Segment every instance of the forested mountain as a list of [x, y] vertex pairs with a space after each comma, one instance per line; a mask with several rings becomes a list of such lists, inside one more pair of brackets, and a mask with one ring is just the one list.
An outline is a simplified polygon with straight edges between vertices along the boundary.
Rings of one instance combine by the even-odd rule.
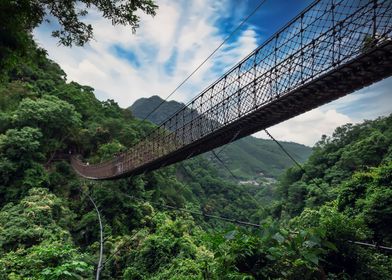
[[[113, 100], [101, 101], [95, 99], [93, 87], [67, 81], [65, 72], [55, 63], [47, 58], [46, 51], [36, 46], [30, 34], [32, 28], [45, 13], [45, 5], [35, 5], [15, 6], [19, 0], [0, 3], [0, 58], [0, 279], [94, 279], [99, 255], [99, 228], [97, 216], [90, 197], [97, 205], [103, 221], [104, 251], [101, 279], [214, 279], [389, 279], [392, 274], [392, 257], [388, 250], [358, 245], [353, 241], [392, 247], [392, 115], [356, 125], [347, 125], [337, 128], [333, 136], [321, 139], [302, 169], [293, 167], [284, 172], [276, 188], [240, 185], [218, 176], [220, 171], [212, 161], [199, 157], [139, 176], [110, 181], [88, 181], [77, 176], [69, 164], [69, 152], [80, 154], [91, 162], [100, 162], [131, 146], [154, 128], [153, 124], [136, 119], [129, 110], [120, 108]], [[79, 24], [59, 37], [81, 43], [83, 32], [78, 32]], [[206, 216], [206, 214], [237, 220], [237, 224]], [[256, 223], [255, 227], [240, 227], [238, 221]], [[187, 211], [174, 211], [170, 207], [183, 207]], [[68, 18], [74, 15], [70, 12], [59, 15]], [[76, 37], [66, 37], [73, 32], [77, 32]], [[111, 1], [101, 3], [103, 8]], [[108, 13], [117, 11], [112, 7]]]
[[[271, 140], [260, 139], [250, 136], [241, 139], [233, 143], [229, 144], [222, 150], [221, 157], [224, 162], [237, 177], [244, 179], [262, 179], [264, 176], [277, 178], [286, 169], [292, 166], [293, 163], [281, 149]], [[149, 98], [142, 98], [136, 101], [133, 105], [129, 107], [135, 117], [142, 119], [146, 118], [156, 124], [160, 124], [176, 112], [184, 107], [184, 104], [174, 101], [165, 101], [158, 96], [153, 96]], [[304, 162], [312, 152], [311, 148], [304, 145], [291, 142], [286, 142], [282, 141], [281, 144], [300, 162]], [[163, 104], [157, 110], [153, 110], [163, 102]], [[215, 151], [219, 152], [223, 148], [219, 148]], [[210, 158], [210, 154], [206, 154], [207, 158]]]

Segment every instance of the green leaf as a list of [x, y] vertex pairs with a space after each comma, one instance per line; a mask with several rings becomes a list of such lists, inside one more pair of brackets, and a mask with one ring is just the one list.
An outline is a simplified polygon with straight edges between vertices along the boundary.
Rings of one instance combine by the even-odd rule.
[[318, 265], [319, 261], [319, 257], [318, 259], [317, 255], [310, 253], [303, 253], [303, 257], [308, 261], [312, 262], [313, 264]]
[[277, 242], [278, 241], [279, 244], [283, 243], [285, 239], [283, 235], [282, 236], [279, 232], [277, 233], [273, 236], [273, 240], [274, 238]]

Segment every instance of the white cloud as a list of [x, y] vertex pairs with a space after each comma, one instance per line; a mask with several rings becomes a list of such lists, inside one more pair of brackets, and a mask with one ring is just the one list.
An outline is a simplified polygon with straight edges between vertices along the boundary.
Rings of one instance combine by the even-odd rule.
[[[103, 99], [113, 99], [123, 107], [128, 107], [137, 99], [157, 94], [164, 98], [216, 48], [227, 35], [228, 30], [221, 30], [216, 21], [223, 19], [232, 21], [234, 25], [238, 24], [245, 11], [241, 5], [230, 10], [230, 0], [211, 1], [205, 0], [190, 1], [184, 0], [173, 1], [160, 0], [157, 15], [153, 18], [143, 14], [140, 28], [133, 35], [129, 27], [118, 26], [114, 27], [96, 11], [91, 11], [87, 19], [94, 27], [95, 39], [83, 48], [57, 47], [57, 40], [50, 37], [50, 27], [43, 26], [35, 30], [34, 34], [40, 45], [48, 51], [49, 57], [59, 63], [71, 80], [94, 87], [98, 98]], [[378, 107], [382, 107], [386, 113], [389, 108], [391, 78], [388, 82], [382, 84], [384, 98], [374, 106], [361, 110], [353, 104], [367, 103], [364, 98], [375, 92], [373, 96], [381, 90], [377, 86], [363, 90], [357, 94], [351, 94], [346, 97], [270, 128], [271, 133], [279, 140], [292, 141], [312, 145], [324, 134], [331, 134], [335, 128], [348, 122], [358, 122], [365, 118], [373, 118], [379, 111]], [[188, 101], [250, 52], [257, 47], [257, 41], [261, 36], [255, 32], [261, 27], [248, 26], [237, 35], [236, 39], [227, 44], [195, 74], [189, 82], [172, 97], [181, 102]], [[118, 56], [113, 50], [114, 45], [120, 47], [138, 59], [139, 66], [134, 65], [125, 59]], [[169, 62], [172, 71], [167, 71], [165, 65]], [[267, 138], [262, 131], [255, 136]], [[170, 59], [175, 53], [177, 59]], [[230, 14], [234, 10], [235, 14]]]
[[[284, 122], [268, 129], [274, 137], [280, 140], [298, 142], [306, 145], [313, 146], [319, 140], [323, 134], [331, 135], [336, 127], [349, 123], [358, 123], [368, 119], [374, 119], [380, 116], [386, 116], [392, 113], [392, 107], [390, 106], [392, 99], [391, 93], [392, 77], [364, 88], [354, 93], [345, 96], [325, 105]], [[269, 139], [269, 137], [262, 131], [253, 135], [260, 138]]]
[[[68, 79], [94, 87], [97, 91], [98, 98], [111, 98], [118, 102], [121, 107], [129, 107], [137, 98], [146, 97], [157, 94], [164, 98], [217, 47], [226, 35], [216, 26], [217, 20], [223, 16], [227, 17], [229, 6], [227, 0], [214, 2], [206, 0], [190, 1], [175, 1], [163, 0], [158, 2], [159, 10], [154, 18], [143, 14], [140, 28], [133, 35], [129, 27], [117, 26], [113, 27], [109, 21], [102, 18], [98, 12], [92, 10], [87, 19], [93, 26], [95, 39], [83, 48], [76, 47], [72, 48], [58, 47], [56, 39], [50, 37], [50, 32], [47, 26], [40, 27], [34, 33], [37, 40], [49, 52], [49, 57], [58, 62], [67, 74]], [[257, 34], [250, 27], [239, 33], [241, 34], [230, 46], [226, 46], [212, 59], [208, 61], [173, 98], [185, 103], [211, 83], [227, 69], [242, 58], [257, 46], [256, 39]], [[139, 67], [120, 57], [112, 50], [115, 45], [136, 57], [139, 63]], [[168, 71], [164, 68], [168, 62], [173, 71]], [[219, 62], [223, 69], [212, 68]], [[176, 53], [178, 58], [169, 60]]]
[[392, 86], [392, 77], [387, 78], [370, 86], [364, 88], [352, 94], [347, 95], [335, 101], [324, 106], [324, 110], [326, 109], [333, 108], [340, 112], [350, 116], [353, 119], [358, 122], [368, 119], [373, 119], [382, 116], [386, 116], [392, 113], [392, 96], [391, 92]]
[[[269, 128], [268, 131], [277, 139], [283, 141], [290, 141], [304, 144], [309, 146], [313, 146], [320, 139], [323, 134], [331, 135], [335, 128], [344, 124], [352, 122], [352, 120], [347, 116], [331, 109], [326, 111], [317, 108], [291, 119]], [[254, 137], [269, 139], [263, 130], [253, 135], [256, 136]]]

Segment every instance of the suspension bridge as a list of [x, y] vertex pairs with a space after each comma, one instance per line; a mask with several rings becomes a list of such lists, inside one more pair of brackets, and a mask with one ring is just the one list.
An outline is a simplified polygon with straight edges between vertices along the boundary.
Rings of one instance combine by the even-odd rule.
[[160, 125], [151, 133], [127, 151], [108, 161], [97, 164], [87, 164], [77, 157], [71, 157], [71, 163], [76, 172], [85, 178], [98, 180], [115, 179], [145, 173], [198, 155], [284, 121], [388, 77], [392, 75], [392, 0], [318, 0], [313, 3], [245, 58]]

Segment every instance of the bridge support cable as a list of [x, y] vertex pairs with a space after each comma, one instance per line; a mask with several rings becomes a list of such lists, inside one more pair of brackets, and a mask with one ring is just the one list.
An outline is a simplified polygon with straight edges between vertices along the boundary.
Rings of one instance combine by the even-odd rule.
[[236, 134], [235, 133], [231, 140], [220, 149], [216, 154], [217, 155], [221, 154], [225, 149], [227, 147], [233, 142], [236, 140], [237, 140], [238, 135], [240, 134], [241, 130], [238, 130]]
[[[119, 245], [117, 249], [107, 257], [103, 263], [102, 263], [100, 267], [101, 271], [102, 271], [106, 264], [116, 255], [125, 247], [126, 244], [128, 246], [130, 242], [134, 237], [144, 229], [146, 228], [142, 227], [137, 230], [137, 231], [133, 233], [129, 240], [131, 240], [130, 241], [126, 241], [125, 244], [121, 245]], [[152, 214], [150, 218], [152, 219], [156, 216], [158, 212], [156, 212]]]
[[222, 165], [229, 173], [236, 181], [239, 181], [239, 178], [229, 169], [218, 155], [213, 149], [212, 151], [211, 151], [214, 156]]
[[128, 195], [124, 194], [126, 196], [131, 199], [133, 199], [137, 201], [150, 203], [150, 204], [154, 205], [159, 208], [159, 207], [180, 212], [188, 213], [194, 215], [206, 217], [224, 221], [242, 226], [248, 226], [258, 228], [263, 227], [259, 224], [257, 224], [245, 221], [234, 219], [227, 217], [216, 215], [208, 214], [204, 212], [199, 212], [180, 207], [170, 205], [161, 203], [153, 202], [152, 201], [143, 199]]
[[348, 240], [348, 242], [353, 244], [358, 245], [369, 247], [375, 248], [376, 249], [380, 249], [392, 252], [392, 247], [382, 246], [384, 245], [372, 244], [364, 242]]
[[[195, 215], [207, 217], [224, 221], [242, 226], [248, 226], [258, 228], [262, 228], [262, 225], [233, 219], [228, 218], [221, 216], [206, 214], [207, 213], [193, 211], [185, 208], [178, 207], [162, 204], [156, 203], [146, 200], [141, 199], [126, 195], [129, 197], [136, 200], [140, 200], [141, 201], [150, 203], [159, 207], [161, 207], [165, 208], [169, 210], [174, 210], [180, 212], [189, 213], [193, 215]], [[372, 247], [376, 249], [381, 249], [389, 251], [392, 251], [392, 248], [390, 247], [385, 246], [376, 244], [372, 244], [364, 242], [348, 240], [346, 241], [355, 245], [359, 245], [363, 246]]]
[[92, 197], [90, 196], [88, 192], [86, 192], [86, 195], [89, 199], [91, 203], [92, 203], [97, 214], [99, 224], [100, 236], [100, 241], [99, 258], [96, 271], [96, 280], [99, 280], [102, 267], [104, 245], [103, 226], [101, 216], [99, 209], [96, 204]]
[[295, 164], [296, 165], [305, 173], [306, 173], [305, 169], [303, 167], [288, 151], [282, 146], [280, 142], [275, 139], [269, 132], [267, 129], [264, 129], [264, 131], [279, 147]]
[[[201, 216], [219, 220], [241, 226], [257, 228], [259, 229], [263, 228], [263, 225], [248, 222], [234, 219], [222, 216], [207, 214], [203, 212], [199, 212], [191, 210], [184, 208], [173, 206], [165, 204], [153, 202], [146, 199], [139, 198], [125, 194], [123, 195], [131, 199], [141, 202], [145, 203], [146, 202], [156, 206], [158, 208], [163, 208], [169, 210], [186, 213], [193, 215]], [[102, 270], [106, 264], [116, 255], [122, 250], [127, 247], [132, 240], [140, 231], [144, 229], [143, 227], [138, 230], [130, 237], [129, 241], [124, 242], [121, 246], [120, 244], [117, 249], [107, 257], [105, 261], [100, 265]], [[392, 248], [385, 246], [367, 243], [358, 241], [346, 240], [350, 244], [371, 247], [377, 249], [381, 249], [386, 250], [391, 252]], [[159, 213], [156, 211], [152, 216], [151, 214], [151, 219], [155, 217]], [[293, 231], [292, 233], [297, 233]]]
[[[307, 174], [307, 172], [299, 162], [283, 147], [280, 142], [273, 137], [267, 130], [268, 129], [264, 129], [265, 133], [275, 142], [286, 155], [293, 161], [295, 165], [297, 165], [304, 174]], [[328, 196], [327, 190], [318, 183], [320, 182], [317, 182], [315, 178], [310, 180], [324, 193], [324, 195]]]
[[242, 27], [257, 11], [266, 1], [267, 0], [263, 0], [259, 2], [249, 15], [245, 17], [235, 29], [227, 36], [225, 38], [213, 51], [213, 52], [206, 57], [185, 79], [163, 100], [154, 108], [147, 115], [147, 116], [142, 119], [139, 125], [142, 123], [158, 109], [176, 92], [202, 67], [223, 45], [233, 37], [238, 30], [242, 28]]
[[[232, 175], [235, 180], [239, 181], [238, 177], [235, 176], [231, 171], [224, 163], [223, 161], [219, 161], [222, 162], [220, 163], [224, 165], [226, 169], [228, 169]], [[193, 178], [193, 175], [190, 174], [186, 168], [184, 164], [181, 165], [183, 169], [188, 176], [188, 177]], [[249, 196], [249, 198], [253, 200], [256, 204], [259, 204], [260, 202], [256, 200], [253, 196]], [[245, 222], [248, 223], [250, 222]]]
[[193, 99], [182, 109], [178, 111], [126, 152], [108, 161], [99, 164], [86, 166], [80, 159], [72, 157], [72, 166], [82, 177], [98, 180], [113, 179], [140, 174], [147, 170], [151, 171], [198, 155], [277, 124], [339, 98], [388, 77], [392, 75], [392, 0], [365, 0], [361, 1], [343, 0], [317, 0], [240, 62]]
[[[261, 228], [262, 225], [249, 222], [216, 215], [208, 214], [203, 212], [199, 212], [175, 206], [159, 203], [153, 202], [146, 199], [139, 198], [125, 194], [123, 195], [131, 199], [141, 202], [145, 203], [146, 202], [156, 206], [158, 208], [162, 208], [175, 211], [186, 213], [193, 215], [201, 216], [213, 219], [215, 219], [234, 224], [241, 226], [247, 226], [255, 228]], [[106, 264], [125, 247], [127, 247], [130, 242], [126, 242], [119, 246], [114, 252], [109, 255], [101, 265], [102, 270]], [[140, 231], [145, 228], [141, 228], [133, 234], [129, 240], [132, 240]], [[155, 212], [151, 217], [151, 219], [155, 217], [158, 212]]]

